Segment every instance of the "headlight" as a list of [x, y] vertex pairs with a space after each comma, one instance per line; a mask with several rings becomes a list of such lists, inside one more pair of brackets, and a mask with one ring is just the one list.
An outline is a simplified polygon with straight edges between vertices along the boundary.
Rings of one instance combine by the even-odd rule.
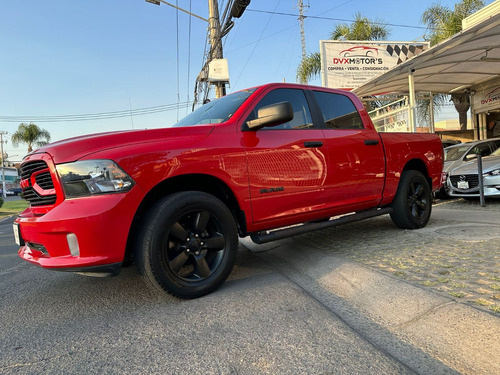
[[496, 169], [482, 175], [485, 177], [488, 176], [499, 176], [500, 174], [500, 168], [498, 169]]
[[56, 168], [61, 180], [66, 197], [70, 198], [94, 195], [95, 194], [115, 193], [128, 191], [133, 187], [134, 182], [117, 164], [110, 160], [87, 160], [69, 163], [56, 165]]

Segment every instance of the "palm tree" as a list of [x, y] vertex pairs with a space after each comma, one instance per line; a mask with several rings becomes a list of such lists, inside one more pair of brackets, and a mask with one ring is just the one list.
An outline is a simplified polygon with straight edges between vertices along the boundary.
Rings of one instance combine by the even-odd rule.
[[[335, 40], [382, 40], [387, 38], [390, 29], [380, 21], [371, 21], [367, 18], [362, 16], [360, 12], [355, 14], [355, 19], [350, 26], [346, 24], [337, 24], [332, 32], [331, 31], [330, 39]], [[321, 70], [320, 52], [316, 52], [308, 55], [301, 62], [297, 70], [297, 78], [299, 82], [306, 83], [311, 78], [318, 75]]]
[[359, 12], [354, 15], [355, 20], [350, 25], [344, 24], [337, 24], [335, 28], [330, 35], [330, 39], [335, 40], [381, 40], [386, 39], [390, 29], [381, 21], [377, 20], [371, 21], [367, 18], [362, 16]]
[[[422, 16], [422, 22], [427, 25], [430, 32], [428, 36], [432, 46], [448, 38], [462, 30], [462, 20], [472, 14], [484, 7], [484, 0], [463, 0], [456, 4], [453, 10], [445, 6], [434, 4], [425, 11]], [[461, 130], [466, 130], [467, 124], [467, 112], [470, 107], [470, 97], [468, 93], [457, 93], [451, 95], [451, 100], [454, 104], [459, 116], [459, 121]]]
[[27, 124], [22, 122], [19, 126], [17, 131], [12, 135], [11, 140], [14, 147], [16, 147], [21, 143], [26, 143], [28, 146], [28, 153], [32, 151], [32, 145], [34, 144], [40, 147], [49, 143], [51, 138], [50, 133], [46, 130], [39, 128], [36, 124], [32, 123]]

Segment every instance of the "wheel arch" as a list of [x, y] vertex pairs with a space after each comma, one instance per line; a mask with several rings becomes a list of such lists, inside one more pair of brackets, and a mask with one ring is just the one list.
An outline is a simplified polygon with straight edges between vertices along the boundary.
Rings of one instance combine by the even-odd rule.
[[418, 171], [423, 174], [432, 190], [432, 178], [430, 177], [428, 169], [426, 164], [423, 160], [416, 158], [415, 159], [409, 160], [406, 164], [403, 169], [403, 171], [410, 170], [414, 170]]
[[143, 216], [155, 202], [164, 197], [171, 194], [184, 191], [201, 191], [213, 195], [223, 202], [229, 209], [236, 223], [240, 235], [245, 237], [247, 233], [245, 212], [241, 208], [234, 193], [225, 182], [213, 176], [204, 174], [190, 174], [172, 177], [159, 183], [149, 191], [140, 204], [135, 215], [129, 232], [125, 260], [130, 259], [132, 252], [132, 246], [136, 230]]

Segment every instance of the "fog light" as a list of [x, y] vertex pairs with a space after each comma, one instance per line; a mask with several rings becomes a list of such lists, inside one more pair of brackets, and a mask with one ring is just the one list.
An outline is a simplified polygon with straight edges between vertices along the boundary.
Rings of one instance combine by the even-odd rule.
[[79, 246], [77, 237], [74, 233], [71, 233], [67, 234], [67, 240], [71, 255], [75, 257], [78, 257], [80, 254]]
[[48, 256], [49, 254], [46, 248], [42, 245], [37, 243], [27, 242], [26, 245], [31, 249], [40, 252], [45, 255]]

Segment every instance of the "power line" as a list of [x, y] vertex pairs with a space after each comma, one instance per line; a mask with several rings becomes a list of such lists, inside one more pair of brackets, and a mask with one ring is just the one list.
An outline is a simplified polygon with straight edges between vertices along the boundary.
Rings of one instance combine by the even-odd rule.
[[261, 41], [265, 39], [267, 39], [281, 33], [289, 30], [293, 28], [296, 28], [297, 25], [294, 22], [294, 24], [279, 31], [272, 34], [270, 34], [264, 37], [259, 38], [259, 40], [254, 41], [244, 45], [231, 49], [226, 52], [228, 54], [243, 48], [245, 48]]
[[[382, 22], [370, 21], [373, 24], [391, 26], [395, 27], [410, 28], [428, 30], [446, 30], [439, 28], [434, 28], [423, 26], [406, 25], [398, 24], [394, 24]], [[297, 14], [271, 11], [252, 9], [247, 9], [247, 11], [251, 12], [272, 14], [273, 15], [290, 16], [298, 18], [301, 15]], [[348, 19], [344, 19], [328, 17], [316, 16], [309, 16], [302, 16], [305, 18], [318, 19], [352, 23], [356, 20]]]
[[37, 115], [0, 116], [0, 122], [58, 122], [81, 121], [98, 120], [120, 118], [125, 117], [146, 115], [181, 109], [189, 107], [192, 103], [190, 102], [181, 102], [177, 103], [136, 109], [131, 110], [131, 109], [119, 111], [92, 113], [69, 115], [48, 115], [50, 116]]
[[272, 17], [275, 13], [275, 11], [279, 5], [281, 0], [278, 0], [273, 12], [266, 12], [271, 14], [271, 18], [270, 16], [256, 43], [248, 58], [247, 58], [245, 63], [240, 73], [240, 74], [234, 84], [235, 87], [241, 77], [241, 76], [245, 70], [246, 66], [250, 60], [259, 42], [263, 39], [263, 35], [267, 28], [272, 18]]
[[320, 15], [325, 14], [331, 11], [339, 8], [353, 1], [354, 0], [347, 0], [349, 1], [345, 1], [345, 2], [338, 5], [326, 11], [321, 13]]

